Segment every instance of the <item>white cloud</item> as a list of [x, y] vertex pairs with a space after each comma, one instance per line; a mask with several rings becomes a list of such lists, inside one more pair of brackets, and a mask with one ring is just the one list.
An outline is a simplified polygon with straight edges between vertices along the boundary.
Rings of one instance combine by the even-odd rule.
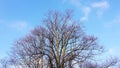
[[30, 28], [30, 27], [26, 21], [10, 21], [0, 20], [0, 28], [2, 26], [4, 28], [11, 30], [19, 31], [23, 31]]
[[64, 0], [61, 2], [65, 4], [66, 3], [70, 3], [71, 4], [78, 9], [78, 10], [83, 12], [84, 14], [84, 15], [81, 19], [80, 17], [80, 21], [84, 21], [88, 20], [89, 16], [93, 9], [97, 9], [97, 11], [95, 11], [97, 15], [97, 17], [102, 17], [103, 13], [104, 15], [105, 10], [109, 8], [110, 7], [110, 3], [109, 5], [108, 1], [101, 1], [97, 2], [99, 1], [95, 2], [91, 2], [93, 3], [89, 2], [86, 4], [83, 3], [87, 1], [75, 0]]
[[114, 56], [119, 56], [118, 51], [119, 53], [119, 48], [118, 50], [119, 46], [118, 48], [114, 47], [116, 48], [113, 47], [108, 49], [108, 54]]
[[116, 52], [115, 51], [113, 48], [109, 48], [111, 49], [108, 49], [108, 53], [111, 55], [112, 55]]
[[112, 28], [116, 27], [120, 27], [120, 16], [115, 16], [117, 17], [113, 18], [114, 19], [104, 24], [104, 27], [109, 29]]
[[103, 24], [104, 30], [108, 32], [106, 33], [109, 33], [113, 35], [114, 35], [114, 40], [119, 39], [118, 37], [120, 36], [120, 16], [116, 16], [116, 17], [104, 23]]
[[102, 17], [102, 16], [106, 9], [107, 9], [111, 6], [110, 5], [107, 1], [104, 1], [100, 2], [95, 2], [91, 4], [92, 9], [93, 8], [97, 8], [98, 9], [96, 13], [98, 17]]
[[71, 0], [71, 3], [75, 6], [80, 9], [82, 6], [79, 0]]
[[23, 21], [17, 21], [19, 22], [15, 22], [11, 24], [10, 23], [10, 27], [17, 30], [22, 31], [28, 27], [28, 23]]
[[88, 6], [84, 5], [78, 0], [71, 0], [71, 4], [74, 5], [77, 9], [78, 7], [78, 10], [82, 11], [84, 14], [84, 16], [80, 18], [80, 21], [84, 21], [88, 20], [89, 15], [91, 11], [91, 8]]
[[104, 2], [96, 2], [92, 3], [92, 5], [91, 6], [95, 8], [100, 8], [104, 9], [109, 7], [110, 6], [108, 2], [106, 1], [102, 1]]
[[87, 20], [91, 11], [91, 8], [89, 7], [83, 7], [82, 11], [84, 12], [84, 16], [80, 19], [80, 21], [84, 21]]

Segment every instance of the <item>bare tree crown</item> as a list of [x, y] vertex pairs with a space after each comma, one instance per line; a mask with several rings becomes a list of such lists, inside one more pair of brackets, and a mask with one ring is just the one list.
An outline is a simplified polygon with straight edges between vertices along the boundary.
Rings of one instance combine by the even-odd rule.
[[80, 64], [85, 61], [88, 60], [98, 54], [102, 52], [103, 50], [102, 46], [99, 46], [98, 42], [97, 44], [97, 38], [93, 36], [89, 36], [85, 34], [85, 33], [82, 29], [81, 24], [79, 24], [76, 20], [72, 18], [72, 12], [70, 11], [66, 11], [65, 13], [61, 13], [56, 11], [54, 12], [49, 12], [47, 16], [42, 21], [45, 26], [38, 26], [33, 29], [30, 34], [25, 37], [21, 39], [16, 41], [13, 48], [14, 60], [18, 64], [22, 66], [24, 68], [61, 68], [72, 68], [79, 64]]

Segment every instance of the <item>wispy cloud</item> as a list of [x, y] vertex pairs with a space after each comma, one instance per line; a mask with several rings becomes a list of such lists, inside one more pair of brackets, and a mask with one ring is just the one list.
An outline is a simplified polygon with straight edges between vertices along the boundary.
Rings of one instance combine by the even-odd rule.
[[84, 12], [84, 16], [80, 19], [80, 21], [84, 21], [87, 20], [91, 11], [91, 8], [89, 7], [83, 7], [82, 10]]
[[107, 8], [108, 9], [110, 7], [110, 3], [109, 5], [108, 1], [103, 1], [99, 2], [93, 2], [91, 5], [92, 8], [97, 8], [98, 9], [96, 13], [97, 13], [98, 17], [101, 17]]
[[109, 7], [110, 6], [108, 2], [107, 1], [104, 1], [100, 2], [95, 2], [90, 5], [95, 8], [100, 8], [104, 9]]
[[89, 15], [91, 11], [91, 10], [90, 6], [83, 5], [79, 0], [71, 0], [71, 2], [77, 9], [78, 7], [78, 10], [82, 11], [84, 14], [84, 16], [80, 18], [80, 21], [84, 21], [88, 20]]
[[106, 31], [108, 31], [108, 33], [110, 33], [114, 35], [114, 38], [119, 39], [118, 37], [120, 36], [120, 29], [119, 31], [120, 23], [120, 16], [116, 16], [116, 17], [104, 23], [103, 26]]
[[108, 51], [109, 54], [111, 55], [115, 54], [115, 50], [113, 48], [109, 48]]
[[82, 6], [79, 0], [72, 0], [70, 1], [71, 3], [72, 4], [78, 8], [81, 8]]
[[111, 47], [113, 48], [109, 48], [107, 53], [110, 55], [115, 56], [120, 56], [118, 53], [119, 51], [119, 47], [115, 48], [117, 47]]
[[1, 28], [11, 30], [18, 31], [22, 32], [20, 31], [25, 31], [25, 30], [30, 28], [30, 24], [27, 23], [29, 22], [23, 21], [10, 21], [0, 20], [0, 26]]
[[24, 21], [16, 21], [18, 22], [14, 22], [10, 24], [10, 28], [20, 31], [22, 31], [28, 27], [28, 23]]
[[118, 16], [117, 16], [111, 20], [105, 23], [104, 26], [104, 27], [108, 29], [113, 28], [118, 26], [119, 28], [120, 26], [120, 15]]
[[64, 1], [62, 3], [66, 4], [64, 3], [70, 3], [74, 6], [79, 10], [83, 12], [84, 14], [84, 16], [80, 18], [80, 21], [84, 21], [88, 20], [89, 16], [93, 9], [97, 9], [96, 13], [98, 17], [102, 17], [103, 13], [104, 15], [105, 10], [109, 8], [110, 7], [110, 3], [109, 5], [108, 1], [100, 1], [98, 2], [99, 1], [95, 2], [90, 3], [92, 2], [85, 4], [83, 3], [87, 1], [75, 0], [68, 0], [70, 1], [66, 0], [62, 0]]

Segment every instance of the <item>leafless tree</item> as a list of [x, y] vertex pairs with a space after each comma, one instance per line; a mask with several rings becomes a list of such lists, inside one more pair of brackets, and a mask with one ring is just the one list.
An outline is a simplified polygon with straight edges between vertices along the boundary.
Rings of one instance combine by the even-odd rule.
[[10, 61], [6, 58], [4, 58], [0, 60], [1, 67], [4, 68], [8, 68], [9, 62]]
[[104, 68], [109, 68], [112, 67], [110, 68], [115, 67], [116, 68], [117, 64], [119, 61], [119, 59], [117, 58], [110, 57], [112, 58], [108, 59], [101, 64], [101, 67]]
[[92, 61], [87, 61], [81, 64], [83, 65], [79, 66], [81, 68], [120, 68], [118, 67], [119, 63], [118, 65], [119, 61], [119, 59], [117, 58], [112, 58], [114, 57], [107, 59], [108, 60], [100, 61], [96, 61], [98, 62]]
[[87, 62], [82, 63], [82, 66], [80, 63], [79, 67], [82, 68], [100, 68], [98, 64], [95, 62], [85, 61]]
[[93, 58], [94, 56], [99, 54], [103, 52], [103, 47], [98, 44], [97, 42], [97, 38], [93, 36], [86, 35], [83, 29], [81, 24], [79, 22], [72, 18], [72, 11], [66, 11], [65, 13], [61, 13], [56, 11], [51, 11], [53, 12], [49, 12], [47, 16], [41, 21], [46, 25], [42, 26], [38, 26], [33, 29], [28, 35], [23, 38], [20, 39], [15, 42], [13, 47], [12, 49], [11, 56], [14, 62], [18, 65], [24, 68], [72, 68], [77, 67], [75, 66], [79, 64], [77, 63], [82, 63], [87, 60]]

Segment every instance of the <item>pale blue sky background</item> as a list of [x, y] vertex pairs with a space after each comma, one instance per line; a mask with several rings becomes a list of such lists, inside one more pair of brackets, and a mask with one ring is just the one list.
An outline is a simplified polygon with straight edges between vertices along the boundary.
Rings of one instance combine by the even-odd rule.
[[88, 34], [97, 36], [99, 41], [99, 44], [103, 45], [108, 51], [107, 54], [117, 56], [119, 57], [120, 55], [120, 16], [120, 0], [0, 0], [0, 58], [6, 57], [8, 52], [10, 51], [10, 47], [11, 48], [14, 41], [24, 36], [33, 28], [37, 25], [41, 23], [41, 20], [48, 11], [49, 10], [53, 10], [64, 11], [67, 9], [73, 9], [74, 11], [74, 18], [78, 19], [79, 20], [84, 24], [86, 33]]

